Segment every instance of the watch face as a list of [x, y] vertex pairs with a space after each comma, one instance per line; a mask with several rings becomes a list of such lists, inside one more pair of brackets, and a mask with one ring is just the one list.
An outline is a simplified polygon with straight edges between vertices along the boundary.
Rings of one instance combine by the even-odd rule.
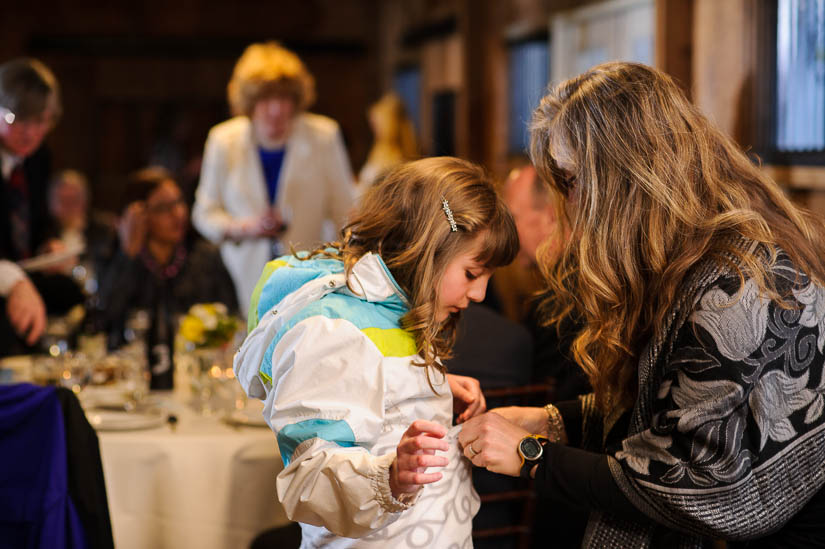
[[540, 442], [535, 438], [531, 437], [527, 437], [522, 439], [519, 445], [520, 452], [525, 459], [533, 461], [538, 459], [542, 455], [543, 448]]

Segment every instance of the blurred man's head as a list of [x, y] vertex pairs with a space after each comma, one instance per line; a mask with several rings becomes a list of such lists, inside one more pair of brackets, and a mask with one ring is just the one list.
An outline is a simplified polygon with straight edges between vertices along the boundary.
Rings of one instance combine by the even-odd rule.
[[553, 235], [556, 227], [556, 213], [548, 190], [542, 181], [538, 178], [535, 170], [531, 164], [511, 171], [505, 184], [504, 197], [516, 223], [520, 242], [519, 261], [524, 267], [537, 264], [536, 257], [538, 248], [545, 240]]
[[0, 145], [11, 154], [21, 157], [28, 157], [37, 150], [62, 113], [58, 82], [50, 69], [36, 59], [20, 58], [0, 64]]
[[58, 222], [62, 228], [66, 229], [70, 228], [81, 229], [85, 226], [88, 213], [88, 183], [84, 175], [74, 170], [64, 170], [55, 175], [52, 179], [49, 190], [48, 203], [50, 213]]

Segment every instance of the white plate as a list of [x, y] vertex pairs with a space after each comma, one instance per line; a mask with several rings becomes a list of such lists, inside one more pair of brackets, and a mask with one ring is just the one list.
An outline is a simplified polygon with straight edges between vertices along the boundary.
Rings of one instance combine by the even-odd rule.
[[224, 417], [224, 421], [229, 424], [235, 426], [241, 426], [262, 427], [267, 428], [268, 426], [263, 417], [259, 411], [254, 411], [251, 413], [244, 410], [237, 410], [229, 414]]
[[133, 406], [133, 400], [128, 388], [121, 384], [106, 385], [98, 386], [88, 385], [79, 395], [84, 407], [94, 409], [125, 410], [130, 404]]
[[31, 355], [18, 355], [14, 356], [10, 356], [0, 359], [0, 369], [5, 370], [9, 370], [11, 373], [11, 381], [16, 382], [31, 380], [32, 374], [32, 368], [33, 360]]
[[59, 265], [69, 259], [76, 257], [84, 252], [84, 246], [79, 246], [69, 247], [60, 251], [47, 253], [32, 257], [18, 262], [18, 266], [24, 270], [29, 272], [42, 270], [54, 266]]
[[91, 425], [98, 431], [122, 431], [148, 429], [162, 426], [166, 421], [166, 415], [159, 413], [148, 413], [124, 412], [92, 409], [87, 413], [87, 417]]

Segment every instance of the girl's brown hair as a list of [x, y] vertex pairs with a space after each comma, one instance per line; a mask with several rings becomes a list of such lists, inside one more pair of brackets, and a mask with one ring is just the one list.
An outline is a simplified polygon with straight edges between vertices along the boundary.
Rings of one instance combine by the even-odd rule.
[[538, 171], [559, 198], [559, 210], [568, 227], [559, 227], [559, 239], [567, 229], [570, 236], [556, 258], [540, 250], [540, 263], [549, 282], [552, 297], [544, 303], [548, 325], [573, 314], [584, 323], [573, 344], [573, 355], [589, 377], [601, 409], [632, 406], [637, 392], [636, 371], [640, 351], [662, 325], [689, 270], [704, 258], [732, 254], [740, 260], [739, 277], [744, 279], [744, 271], [773, 299], [779, 299], [766, 265], [729, 243], [738, 235], [768, 245], [774, 261], [777, 246], [783, 248], [800, 269], [821, 283], [825, 278], [821, 252], [825, 247], [821, 222], [792, 205], [778, 186], [745, 156], [734, 142], [714, 127], [684, 95], [670, 77], [650, 67], [631, 63], [606, 63], [559, 85], [543, 98], [532, 119], [531, 156]]
[[[443, 373], [444, 368], [436, 359], [448, 359], [455, 337], [456, 319], [454, 315], [443, 324], [436, 321], [437, 292], [441, 278], [449, 261], [466, 250], [481, 233], [485, 236], [476, 260], [490, 269], [510, 263], [518, 250], [518, 238], [514, 222], [492, 181], [480, 167], [457, 158], [434, 157], [403, 164], [389, 172], [365, 194], [359, 207], [342, 231], [342, 241], [328, 244], [309, 255], [324, 255], [326, 246], [337, 248], [349, 273], [359, 258], [368, 252], [379, 254], [409, 300], [410, 309], [401, 319], [402, 327], [414, 334], [418, 351], [423, 359], [419, 366], [432, 367]], [[442, 196], [449, 203], [458, 231], [453, 232], [442, 205]]]

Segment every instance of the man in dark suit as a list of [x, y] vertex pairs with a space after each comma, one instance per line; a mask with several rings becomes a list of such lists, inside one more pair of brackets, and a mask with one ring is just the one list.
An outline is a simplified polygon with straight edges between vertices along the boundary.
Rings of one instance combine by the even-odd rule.
[[46, 195], [51, 166], [48, 152], [42, 145], [44, 140], [60, 116], [61, 107], [58, 83], [52, 72], [38, 60], [22, 58], [9, 61], [0, 65], [0, 183], [0, 255], [6, 259], [17, 260], [32, 256], [45, 241], [48, 218]]
[[[58, 82], [50, 69], [36, 59], [18, 58], [0, 64], [0, 259], [19, 261], [49, 250], [47, 239], [49, 221], [46, 196], [51, 166], [48, 152], [42, 143], [61, 115], [61, 105]], [[61, 313], [83, 297], [69, 278], [34, 274], [32, 279], [50, 311]], [[2, 315], [0, 319], [0, 343], [5, 353], [24, 350]]]
[[[518, 259], [525, 268], [537, 269], [537, 256], [544, 247], [559, 248], [557, 229], [557, 214], [547, 186], [539, 179], [533, 166], [528, 164], [510, 174], [504, 189], [504, 197], [513, 215], [518, 231], [521, 246]], [[573, 360], [569, 352], [570, 346], [579, 327], [568, 321], [557, 331], [555, 327], [543, 327], [539, 308], [543, 295], [533, 300], [525, 322], [532, 334], [534, 347], [534, 362], [533, 381], [538, 382], [549, 382], [553, 387], [553, 400], [572, 399], [591, 390], [585, 374]]]
[[[511, 173], [504, 190], [504, 197], [513, 215], [519, 234], [521, 247], [518, 259], [527, 267], [537, 268], [537, 255], [541, 254], [544, 247], [560, 247], [556, 208], [547, 186], [538, 176], [532, 165], [527, 165]], [[565, 321], [557, 331], [556, 326], [542, 326], [540, 304], [544, 295], [533, 300], [526, 322], [533, 336], [534, 352], [534, 381], [549, 382], [553, 387], [553, 397], [556, 401], [572, 399], [591, 391], [590, 384], [584, 372], [573, 359], [570, 352], [570, 346], [579, 328], [574, 321]], [[536, 504], [533, 529], [532, 547], [545, 547], [548, 539], [552, 539], [555, 548], [579, 547], [587, 519], [587, 513], [574, 509], [554, 508], [549, 502], [539, 500]]]

